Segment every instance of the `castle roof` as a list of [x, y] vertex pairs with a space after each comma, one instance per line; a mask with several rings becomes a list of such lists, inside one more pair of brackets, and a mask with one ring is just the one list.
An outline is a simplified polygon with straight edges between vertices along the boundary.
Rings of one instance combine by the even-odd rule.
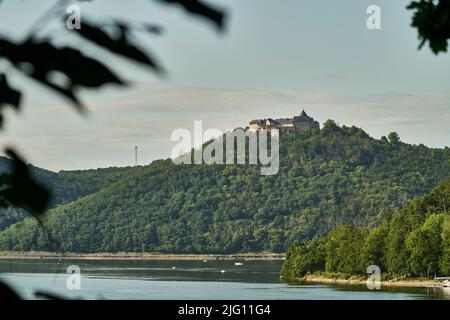
[[271, 118], [267, 118], [266, 121], [266, 125], [279, 125], [279, 123], [275, 120]]
[[308, 116], [304, 110], [303, 110], [299, 116], [294, 116], [294, 122], [299, 121], [313, 122], [315, 120], [312, 117]]
[[276, 119], [277, 122], [281, 125], [289, 125], [293, 124], [293, 118], [279, 118], [281, 119]]
[[271, 118], [266, 118], [268, 119], [259, 119], [250, 121], [249, 124], [267, 125], [279, 125], [279, 123], [278, 121]]

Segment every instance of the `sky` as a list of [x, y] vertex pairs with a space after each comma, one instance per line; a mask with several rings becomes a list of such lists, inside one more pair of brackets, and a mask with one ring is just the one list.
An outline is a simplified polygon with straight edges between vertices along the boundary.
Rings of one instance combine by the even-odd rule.
[[[342, 125], [357, 125], [376, 138], [397, 131], [404, 142], [440, 148], [450, 145], [450, 54], [433, 55], [427, 46], [418, 51], [417, 31], [411, 27], [411, 12], [405, 9], [409, 1], [323, 0], [207, 0], [212, 4], [227, 11], [227, 32], [220, 33], [204, 20], [189, 16], [176, 7], [162, 5], [150, 0], [123, 1], [119, 0], [96, 0], [91, 2], [79, 2], [83, 17], [105, 22], [114, 17], [136, 22], [150, 22], [163, 26], [163, 35], [135, 34], [135, 41], [156, 57], [169, 73], [165, 78], [158, 77], [149, 69], [136, 65], [82, 42], [60, 22], [51, 20], [37, 32], [41, 36], [52, 35], [58, 45], [71, 45], [82, 48], [88, 54], [109, 62], [115, 71], [133, 83], [127, 88], [108, 87], [98, 92], [86, 91], [81, 95], [90, 112], [86, 117], [79, 115], [68, 102], [16, 73], [4, 62], [0, 61], [0, 71], [6, 70], [11, 77], [12, 84], [23, 89], [25, 96], [22, 112], [5, 111], [6, 125], [0, 134], [0, 147], [13, 146], [35, 165], [56, 171], [134, 165], [134, 145], [139, 147], [138, 164], [147, 164], [156, 159], [169, 157], [171, 149], [177, 143], [170, 140], [172, 131], [180, 127], [193, 131], [194, 120], [202, 120], [205, 128], [229, 129], [246, 125], [251, 119], [286, 117], [300, 114], [303, 109], [321, 123], [331, 118]], [[36, 26], [35, 21], [55, 2], [49, 0], [33, 1], [4, 0], [0, 5], [0, 34], [19, 40]], [[381, 30], [370, 30], [366, 27], [367, 7], [374, 4], [381, 8]]]

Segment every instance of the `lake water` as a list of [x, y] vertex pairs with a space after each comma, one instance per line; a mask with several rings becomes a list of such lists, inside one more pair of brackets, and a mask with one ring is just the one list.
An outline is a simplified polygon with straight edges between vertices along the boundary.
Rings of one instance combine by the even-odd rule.
[[[282, 261], [243, 261], [243, 265], [236, 266], [234, 261], [169, 260], [147, 261], [89, 260], [0, 260], [0, 279], [10, 284], [26, 299], [35, 299], [35, 292], [40, 290], [67, 298], [98, 299], [177, 299], [181, 300], [198, 299], [342, 299], [450, 299], [450, 292], [442, 288], [388, 288], [380, 290], [369, 290], [365, 286], [313, 285], [283, 283], [277, 280]], [[69, 290], [66, 284], [70, 275], [66, 273], [70, 265], [77, 265], [81, 270], [80, 289]]]

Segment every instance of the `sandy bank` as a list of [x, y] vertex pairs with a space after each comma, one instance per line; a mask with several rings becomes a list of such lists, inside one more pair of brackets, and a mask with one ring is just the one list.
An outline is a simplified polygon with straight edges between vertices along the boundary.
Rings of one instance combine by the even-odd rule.
[[[329, 284], [346, 285], [367, 285], [367, 279], [359, 278], [346, 279], [328, 278], [314, 275], [310, 275], [305, 277], [297, 279], [296, 280], [300, 282], [315, 283]], [[381, 286], [384, 287], [440, 287], [442, 284], [442, 282], [435, 280], [406, 279], [404, 280], [395, 280], [381, 281]]]

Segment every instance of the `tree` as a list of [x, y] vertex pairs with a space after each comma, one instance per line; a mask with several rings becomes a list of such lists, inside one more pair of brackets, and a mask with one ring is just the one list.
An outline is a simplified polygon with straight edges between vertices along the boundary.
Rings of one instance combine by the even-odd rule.
[[284, 280], [293, 280], [300, 277], [300, 276], [304, 275], [304, 269], [302, 263], [306, 249], [306, 247], [301, 241], [295, 240], [288, 249], [286, 253], [286, 259], [282, 266], [280, 273], [280, 278]]
[[439, 272], [439, 263], [442, 252], [442, 241], [441, 237], [444, 219], [446, 218], [445, 214], [432, 214], [427, 219], [423, 225], [418, 229], [416, 229], [409, 234], [405, 242], [409, 255], [408, 262], [410, 266], [410, 269], [415, 276], [433, 276]]
[[421, 0], [419, 1], [414, 1], [409, 4], [407, 8], [415, 11], [412, 20], [412, 26], [417, 28], [420, 42], [419, 49], [428, 41], [430, 49], [437, 55], [441, 52], [447, 52], [448, 44], [447, 42], [450, 37], [450, 0]]
[[405, 247], [405, 240], [411, 229], [409, 225], [402, 216], [402, 212], [396, 211], [393, 215], [390, 221], [389, 226], [389, 231], [387, 235], [386, 242], [387, 243], [386, 250], [386, 264], [387, 270], [390, 274], [397, 275], [406, 275], [408, 272], [408, 254]]
[[391, 132], [388, 136], [389, 142], [392, 144], [396, 144], [400, 142], [400, 138], [397, 132]]
[[386, 239], [388, 232], [388, 225], [385, 223], [380, 226], [371, 229], [369, 234], [366, 239], [364, 248], [363, 253], [364, 264], [367, 266], [374, 265], [378, 265], [382, 271], [386, 270], [385, 251], [386, 253]]
[[280, 273], [280, 278], [283, 280], [292, 280], [297, 279], [311, 273], [318, 271], [323, 270], [325, 266], [325, 243], [324, 239], [315, 238], [306, 245], [297, 240], [290, 246], [286, 253], [286, 259], [282, 266]]
[[441, 233], [442, 241], [442, 255], [440, 258], [440, 263], [439, 261], [441, 273], [442, 274], [450, 275], [450, 216], [448, 216], [444, 222], [442, 229], [442, 235]]
[[337, 133], [342, 132], [342, 129], [338, 126], [334, 120], [328, 119], [328, 120], [324, 122], [321, 132], [324, 135], [331, 135]]
[[342, 225], [329, 235], [326, 246], [326, 272], [335, 272], [350, 275], [358, 275], [365, 274], [366, 270], [363, 259], [363, 251], [365, 239], [367, 235], [366, 231], [362, 229], [353, 227], [349, 225]]

